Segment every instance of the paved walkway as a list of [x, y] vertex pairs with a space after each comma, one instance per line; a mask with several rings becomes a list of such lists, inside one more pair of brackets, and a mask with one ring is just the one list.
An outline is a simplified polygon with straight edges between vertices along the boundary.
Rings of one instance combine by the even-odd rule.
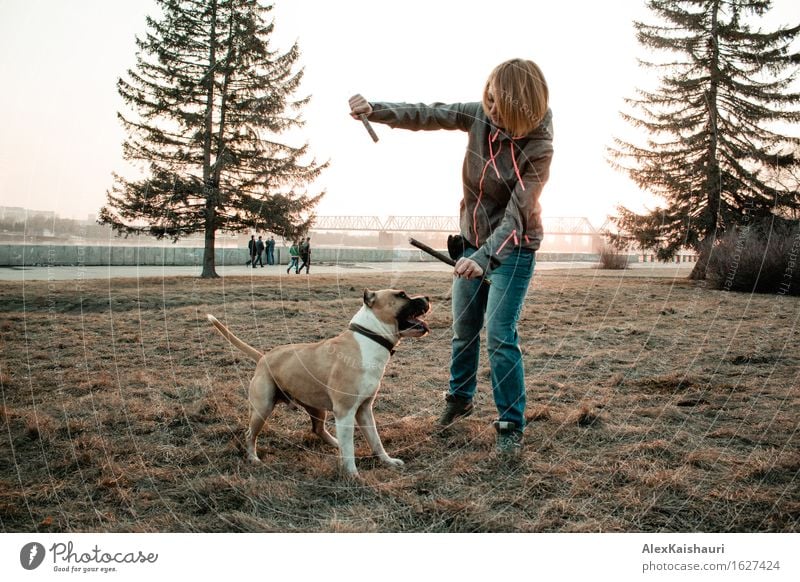
[[[199, 277], [201, 270], [200, 266], [117, 266], [75, 267], [60, 266], [56, 267], [0, 267], [0, 281], [36, 281], [160, 277]], [[676, 278], [685, 278], [691, 270], [692, 264], [637, 263], [624, 271], [601, 270], [596, 268], [594, 263], [576, 262], [541, 262], [536, 263], [535, 272], [558, 271], [566, 275], [590, 277], [607, 276]], [[312, 265], [311, 275], [337, 275], [349, 273], [359, 273], [452, 272], [452, 267], [434, 262], [383, 262], [358, 264], [350, 263]], [[242, 266], [217, 266], [217, 273], [222, 276], [283, 277], [308, 277], [305, 273], [298, 275], [286, 273], [285, 266], [270, 266], [254, 268]]]

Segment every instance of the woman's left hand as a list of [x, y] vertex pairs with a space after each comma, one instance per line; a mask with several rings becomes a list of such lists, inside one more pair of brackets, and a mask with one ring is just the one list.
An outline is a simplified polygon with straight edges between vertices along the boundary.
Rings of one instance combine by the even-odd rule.
[[479, 278], [483, 276], [484, 272], [480, 265], [474, 261], [466, 257], [462, 257], [457, 262], [454, 268], [454, 275], [460, 278], [471, 279]]

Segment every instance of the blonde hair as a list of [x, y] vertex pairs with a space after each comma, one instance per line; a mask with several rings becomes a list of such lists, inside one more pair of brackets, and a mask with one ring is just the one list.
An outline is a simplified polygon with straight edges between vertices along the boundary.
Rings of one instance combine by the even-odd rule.
[[489, 95], [490, 91], [505, 129], [515, 136], [526, 135], [539, 126], [548, 109], [549, 93], [548, 87], [542, 71], [533, 61], [522, 59], [512, 59], [498, 65], [488, 77], [483, 94], [483, 108], [488, 117], [490, 105]]

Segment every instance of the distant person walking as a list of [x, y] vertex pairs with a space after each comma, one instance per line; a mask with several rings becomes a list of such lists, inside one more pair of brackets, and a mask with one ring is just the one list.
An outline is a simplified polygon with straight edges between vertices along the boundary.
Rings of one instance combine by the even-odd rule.
[[310, 274], [311, 254], [310, 237], [308, 237], [303, 241], [301, 243], [299, 249], [300, 257], [302, 262], [298, 270], [298, 273], [305, 268], [307, 274]]
[[265, 247], [264, 243], [261, 236], [259, 236], [256, 242], [256, 258], [253, 262], [253, 268], [257, 267], [256, 266], [256, 259], [262, 268], [264, 267], [262, 257]]
[[289, 252], [290, 261], [288, 267], [286, 271], [287, 275], [293, 267], [296, 275], [298, 272], [299, 262], [299, 242], [293, 241], [290, 247]]
[[249, 258], [247, 262], [246, 261], [246, 266], [254, 265], [256, 256], [256, 244], [255, 235], [251, 235], [251, 239], [248, 242], [248, 252]]
[[275, 263], [274, 251], [275, 245], [275, 241], [272, 235], [266, 243], [267, 265], [274, 265]]

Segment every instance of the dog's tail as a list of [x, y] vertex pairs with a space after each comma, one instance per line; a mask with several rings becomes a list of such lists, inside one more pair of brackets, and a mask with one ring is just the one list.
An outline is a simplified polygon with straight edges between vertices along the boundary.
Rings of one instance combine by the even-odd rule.
[[220, 333], [224, 337], [234, 346], [247, 355], [252, 359], [257, 362], [263, 357], [263, 353], [254, 348], [238, 338], [225, 326], [220, 322], [211, 314], [207, 314], [208, 319]]

